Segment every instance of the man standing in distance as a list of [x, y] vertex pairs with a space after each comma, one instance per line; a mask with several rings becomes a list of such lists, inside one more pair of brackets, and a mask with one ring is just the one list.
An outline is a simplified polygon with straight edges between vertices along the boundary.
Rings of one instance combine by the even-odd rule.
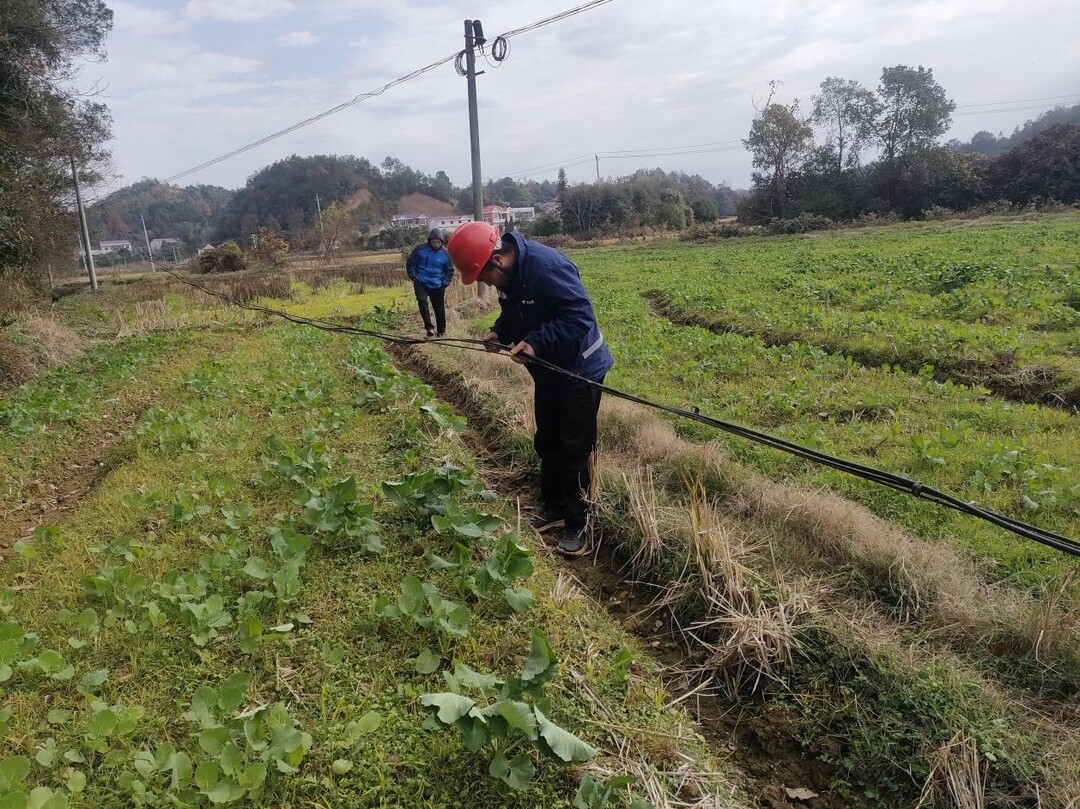
[[[447, 251], [443, 249], [443, 233], [436, 227], [429, 232], [427, 242], [414, 248], [406, 262], [407, 275], [412, 280], [419, 310], [425, 327], [426, 337], [443, 337], [446, 329], [445, 304], [445, 289], [452, 281], [453, 266]], [[428, 306], [429, 297], [435, 314], [435, 327], [433, 328]]]
[[[615, 362], [597, 325], [590, 299], [582, 284], [578, 268], [564, 254], [512, 231], [500, 237], [497, 228], [485, 222], [469, 222], [455, 230], [446, 246], [466, 285], [478, 280], [498, 288], [501, 313], [485, 339], [492, 352], [510, 344], [510, 357], [525, 365], [534, 381], [535, 448], [541, 460], [540, 489], [543, 507], [529, 522], [538, 532], [564, 526], [557, 548], [566, 555], [575, 556], [588, 552], [589, 513], [586, 498], [589, 487], [589, 458], [597, 439], [597, 414], [602, 391], [585, 380], [600, 384]], [[526, 356], [544, 360], [583, 379], [577, 379], [527, 362]]]

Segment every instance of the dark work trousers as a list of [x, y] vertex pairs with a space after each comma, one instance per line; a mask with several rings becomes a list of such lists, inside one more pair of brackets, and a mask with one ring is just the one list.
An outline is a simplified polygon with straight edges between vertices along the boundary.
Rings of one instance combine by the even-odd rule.
[[445, 300], [445, 288], [432, 289], [418, 281], [414, 281], [413, 284], [419, 311], [423, 321], [425, 329], [432, 330], [432, 324], [428, 306], [428, 299], [430, 299], [435, 316], [436, 330], [440, 335], [446, 331]]
[[540, 491], [545, 507], [564, 513], [567, 528], [584, 527], [589, 513], [585, 498], [590, 487], [589, 458], [597, 441], [597, 415], [602, 391], [585, 383], [548, 372], [538, 372], [534, 377], [534, 408], [536, 427], [534, 447], [541, 460]]

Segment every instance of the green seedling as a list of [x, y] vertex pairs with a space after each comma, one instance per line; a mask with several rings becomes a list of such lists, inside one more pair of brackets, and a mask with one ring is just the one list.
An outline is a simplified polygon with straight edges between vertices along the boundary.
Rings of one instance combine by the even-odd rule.
[[226, 803], [259, 794], [271, 772], [287, 775], [296, 773], [312, 742], [311, 735], [301, 730], [282, 704], [264, 705], [237, 712], [251, 683], [249, 675], [238, 672], [229, 677], [219, 688], [203, 687], [192, 698], [191, 708], [183, 717], [199, 726], [192, 734], [205, 757], [195, 768], [194, 781], [198, 791], [213, 803]]
[[406, 576], [401, 583], [401, 594], [394, 605], [384, 596], [377, 597], [373, 606], [374, 614], [389, 620], [399, 621], [407, 618], [421, 628], [434, 631], [439, 638], [440, 648], [445, 654], [456, 639], [466, 637], [469, 612], [467, 608], [443, 598], [435, 587], [412, 576]]
[[596, 781], [591, 774], [586, 774], [582, 779], [573, 801], [574, 809], [617, 809], [625, 805], [630, 809], [652, 809], [651, 804], [641, 798], [632, 795], [630, 788], [637, 780], [632, 776], [618, 776], [605, 781]]
[[380, 537], [381, 525], [372, 518], [374, 508], [372, 503], [357, 503], [358, 491], [355, 478], [351, 476], [330, 486], [304, 504], [303, 521], [315, 532], [331, 538], [346, 538], [346, 547], [370, 553], [379, 553], [385, 549]]
[[[429, 712], [425, 728], [455, 727], [468, 751], [475, 752], [487, 746], [493, 753], [489, 773], [518, 792], [526, 789], [535, 772], [530, 749], [563, 764], [582, 763], [595, 755], [597, 750], [548, 719], [550, 701], [543, 686], [553, 678], [557, 665], [555, 657], [544, 635], [537, 631], [525, 666], [520, 675], [504, 680], [478, 673], [459, 663], [453, 673], [442, 673], [450, 691], [422, 694], [419, 701]], [[486, 704], [477, 703], [468, 693], [477, 694]]]

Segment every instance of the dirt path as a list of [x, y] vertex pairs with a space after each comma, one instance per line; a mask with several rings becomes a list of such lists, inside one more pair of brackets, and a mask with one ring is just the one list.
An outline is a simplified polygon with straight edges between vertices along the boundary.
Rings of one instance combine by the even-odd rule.
[[[715, 757], [733, 764], [743, 777], [743, 798], [768, 809], [823, 809], [834, 804], [814, 793], [827, 791], [830, 775], [819, 762], [808, 759], [783, 729], [745, 717], [743, 706], [706, 690], [695, 691], [696, 686], [684, 672], [692, 662], [683, 647], [655, 621], [641, 618], [650, 608], [649, 598], [626, 581], [615, 560], [601, 548], [598, 554], [571, 560], [551, 551], [548, 556], [577, 582], [582, 592], [604, 607], [612, 619], [641, 640], [642, 645], [662, 668], [661, 675], [670, 693], [683, 703], [694, 718]], [[504, 497], [528, 507], [534, 499], [532, 474], [507, 467], [507, 460], [492, 436], [481, 427], [483, 416], [460, 388], [458, 379], [429, 362], [419, 350], [396, 345], [388, 350], [398, 368], [418, 377], [434, 388], [438, 395], [470, 420], [466, 438], [473, 451], [491, 465], [487, 479]], [[803, 800], [792, 796], [791, 792], [808, 796]]]
[[30, 483], [22, 492], [23, 500], [6, 510], [0, 503], [0, 561], [7, 558], [14, 544], [20, 540], [29, 540], [37, 527], [58, 524], [78, 506], [82, 500], [94, 491], [109, 471], [108, 458], [118, 444], [122, 441], [125, 431], [135, 424], [156, 397], [156, 394], [131, 404], [112, 424], [70, 446], [65, 458], [61, 463]]

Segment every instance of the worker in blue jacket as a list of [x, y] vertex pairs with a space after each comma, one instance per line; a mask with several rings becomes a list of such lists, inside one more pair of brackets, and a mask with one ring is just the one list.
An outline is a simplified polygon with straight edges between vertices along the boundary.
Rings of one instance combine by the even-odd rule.
[[[446, 327], [445, 304], [445, 289], [450, 285], [453, 275], [453, 266], [450, 258], [443, 246], [444, 242], [442, 232], [436, 227], [429, 232], [426, 243], [419, 245], [412, 250], [406, 262], [407, 275], [412, 282], [419, 310], [428, 338], [445, 336]], [[433, 328], [428, 305], [429, 298], [435, 315], [435, 324]]]
[[[601, 383], [615, 362], [597, 325], [590, 299], [582, 283], [578, 269], [563, 253], [514, 232], [499, 236], [498, 229], [486, 222], [470, 222], [453, 231], [447, 248], [466, 285], [478, 280], [498, 288], [501, 312], [485, 340], [494, 352], [509, 345], [511, 358], [523, 363], [534, 380], [535, 448], [541, 462], [540, 477], [541, 510], [529, 522], [538, 532], [563, 527], [557, 548], [566, 555], [577, 556], [588, 552], [590, 531], [587, 495], [590, 485], [589, 459], [597, 440], [597, 415], [602, 391], [588, 382]], [[526, 362], [529, 356], [546, 360], [580, 379]]]

